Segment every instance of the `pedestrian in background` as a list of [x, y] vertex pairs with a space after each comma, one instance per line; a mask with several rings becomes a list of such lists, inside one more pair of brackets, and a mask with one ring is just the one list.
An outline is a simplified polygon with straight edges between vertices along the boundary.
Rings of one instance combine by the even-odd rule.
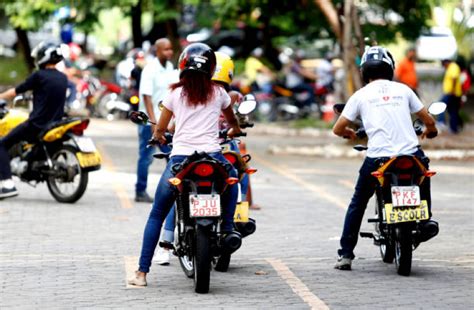
[[[446, 71], [445, 72], [443, 80], [443, 95], [441, 99], [447, 105], [447, 109], [449, 117], [449, 126], [451, 133], [458, 134], [461, 121], [459, 113], [461, 105], [461, 100], [462, 92], [460, 76], [461, 76], [461, 69], [457, 63], [449, 59], [444, 59], [446, 60], [442, 60], [442, 64]], [[441, 114], [437, 121], [443, 124], [445, 123], [444, 114]]]
[[[151, 122], [156, 123], [160, 115], [159, 102], [167, 96], [169, 92], [169, 85], [178, 81], [178, 73], [174, 69], [173, 65], [170, 61], [173, 55], [173, 49], [170, 40], [162, 37], [155, 42], [155, 52], [156, 57], [145, 66], [142, 72], [139, 89], [140, 98], [139, 105], [139, 110], [146, 112]], [[147, 185], [149, 167], [153, 159], [154, 147], [147, 148], [147, 142], [151, 139], [154, 129], [154, 125], [139, 125], [138, 129], [139, 143], [139, 154], [137, 165], [137, 181], [135, 187], [136, 196], [134, 201], [151, 203], [153, 200], [146, 191]], [[169, 150], [161, 150], [166, 153]]]
[[410, 47], [406, 52], [405, 57], [400, 61], [396, 67], [395, 74], [395, 79], [400, 82], [408, 86], [418, 95], [417, 90], [418, 85], [418, 81], [415, 67], [416, 57], [416, 50], [414, 47]]

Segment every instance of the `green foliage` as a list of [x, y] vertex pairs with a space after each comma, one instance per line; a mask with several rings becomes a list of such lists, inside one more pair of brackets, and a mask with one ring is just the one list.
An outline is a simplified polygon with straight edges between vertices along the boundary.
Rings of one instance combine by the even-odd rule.
[[44, 0], [19, 0], [15, 1], [11, 1], [5, 2], [1, 5], [5, 10], [6, 15], [8, 16], [11, 24], [14, 28], [19, 28], [25, 30], [33, 30], [39, 28], [43, 22], [47, 20], [54, 11], [58, 8], [58, 4], [52, 1]]
[[[402, 1], [398, 0], [367, 0], [368, 5], [372, 11], [383, 17], [380, 23], [375, 24], [363, 23], [362, 28], [364, 34], [369, 35], [373, 34], [374, 38], [380, 43], [386, 43], [394, 41], [398, 32], [402, 37], [410, 41], [415, 40], [426, 27], [431, 17], [431, 4], [432, 0]], [[389, 17], [395, 13], [401, 16], [401, 21], [394, 21]], [[364, 19], [364, 13], [362, 10], [361, 15], [363, 21]]]
[[17, 85], [25, 79], [28, 75], [28, 69], [23, 57], [20, 55], [15, 56], [17, 57], [12, 58], [0, 57], [0, 68], [3, 68], [0, 71], [0, 85], [4, 85], [13, 86]]

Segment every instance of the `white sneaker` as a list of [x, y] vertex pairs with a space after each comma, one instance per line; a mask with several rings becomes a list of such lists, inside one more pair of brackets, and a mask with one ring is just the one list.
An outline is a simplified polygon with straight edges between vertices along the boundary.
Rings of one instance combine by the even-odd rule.
[[169, 265], [170, 263], [170, 254], [169, 250], [163, 249], [160, 246], [156, 252], [154, 261], [158, 264], [161, 265]]

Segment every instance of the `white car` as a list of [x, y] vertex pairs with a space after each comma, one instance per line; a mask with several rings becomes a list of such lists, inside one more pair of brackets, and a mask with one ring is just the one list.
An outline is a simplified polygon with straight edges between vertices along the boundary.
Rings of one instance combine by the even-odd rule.
[[424, 34], [419, 37], [416, 44], [417, 59], [422, 60], [431, 61], [447, 59], [453, 59], [457, 52], [457, 45], [456, 40], [452, 33], [450, 29], [446, 27], [433, 27], [428, 34]]

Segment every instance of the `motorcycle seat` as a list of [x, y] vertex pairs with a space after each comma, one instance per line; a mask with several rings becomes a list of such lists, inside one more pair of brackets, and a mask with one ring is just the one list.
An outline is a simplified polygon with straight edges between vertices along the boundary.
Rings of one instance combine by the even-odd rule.
[[54, 128], [71, 123], [82, 119], [78, 117], [70, 117], [72, 118], [67, 118], [56, 121], [54, 121], [50, 123], [43, 129], [41, 131], [39, 135], [40, 137], [44, 136], [47, 132]]

